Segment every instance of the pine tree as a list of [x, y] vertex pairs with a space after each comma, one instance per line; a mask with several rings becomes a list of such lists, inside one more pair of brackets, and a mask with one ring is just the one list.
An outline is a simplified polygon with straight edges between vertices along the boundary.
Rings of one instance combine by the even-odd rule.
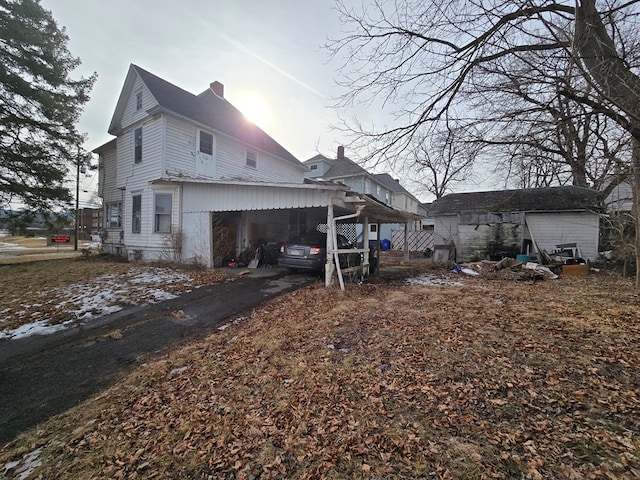
[[76, 129], [76, 123], [87, 100], [96, 76], [74, 80], [69, 76], [80, 63], [79, 59], [72, 56], [67, 47], [68, 39], [64, 29], [58, 26], [50, 11], [45, 10], [37, 0], [0, 0], [0, 207], [17, 204], [30, 211], [45, 211], [64, 206], [72, 199], [71, 193], [65, 185], [65, 177], [71, 165], [76, 161], [79, 146], [83, 139]]

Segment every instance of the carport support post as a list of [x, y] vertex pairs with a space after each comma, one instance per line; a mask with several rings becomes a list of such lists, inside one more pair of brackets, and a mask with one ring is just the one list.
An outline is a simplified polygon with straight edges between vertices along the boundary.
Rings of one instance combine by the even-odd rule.
[[409, 221], [405, 222], [404, 235], [404, 260], [408, 262], [410, 260], [409, 247], [408, 239], [409, 237], [408, 233], [409, 225]]
[[327, 209], [327, 239], [326, 252], [327, 250], [325, 269], [325, 286], [327, 287], [331, 286], [334, 269], [333, 256], [332, 252], [335, 250], [334, 241], [335, 236], [333, 232], [334, 226], [334, 220], [333, 203], [329, 202]]
[[369, 227], [368, 216], [364, 216], [363, 221], [363, 247], [365, 250], [363, 256], [364, 261], [363, 262], [363, 270], [362, 274], [368, 276], [369, 272]]

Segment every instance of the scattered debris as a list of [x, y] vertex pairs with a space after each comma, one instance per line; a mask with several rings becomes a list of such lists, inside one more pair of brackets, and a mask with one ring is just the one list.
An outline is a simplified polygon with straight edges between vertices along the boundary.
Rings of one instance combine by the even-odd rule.
[[186, 366], [182, 366], [184, 367], [175, 368], [170, 371], [170, 375], [176, 375], [182, 373], [186, 371], [188, 367]]

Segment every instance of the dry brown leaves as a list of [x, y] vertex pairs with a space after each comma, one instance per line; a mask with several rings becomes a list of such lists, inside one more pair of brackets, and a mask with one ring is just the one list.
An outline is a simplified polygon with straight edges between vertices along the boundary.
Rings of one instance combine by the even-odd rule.
[[323, 478], [631, 479], [640, 477], [640, 341], [640, 303], [629, 282], [610, 277], [601, 276], [531, 284], [468, 278], [463, 287], [413, 286], [401, 284], [351, 286], [347, 292], [311, 287], [278, 298], [205, 340], [144, 365], [118, 386], [17, 440], [0, 455], [0, 467], [40, 447], [41, 465], [33, 470], [33, 478], [228, 478], [232, 479]]

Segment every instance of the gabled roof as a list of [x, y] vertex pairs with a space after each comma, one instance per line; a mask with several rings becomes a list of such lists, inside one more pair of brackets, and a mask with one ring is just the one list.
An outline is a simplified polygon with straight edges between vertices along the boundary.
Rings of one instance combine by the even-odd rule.
[[364, 176], [372, 176], [366, 170], [345, 156], [332, 161], [333, 165], [329, 169], [323, 176], [326, 178], [333, 178], [355, 176], [363, 175]]
[[318, 161], [322, 161], [326, 163], [331, 164], [335, 163], [335, 160], [330, 159], [321, 154], [318, 154], [313, 157], [303, 162], [306, 166], [307, 165], [318, 162]]
[[395, 179], [390, 175], [386, 173], [380, 174], [374, 174], [375, 178], [377, 179], [390, 189], [394, 193], [403, 193], [410, 197], [416, 199], [409, 191], [405, 189], [397, 179]]
[[127, 88], [131, 89], [133, 82], [133, 74], [137, 75], [144, 83], [158, 104], [160, 109], [168, 111], [198, 123], [213, 130], [227, 135], [256, 148], [298, 165], [304, 168], [300, 161], [257, 126], [246, 119], [240, 111], [225, 99], [215, 94], [210, 88], [199, 95], [195, 95], [143, 69], [132, 63], [109, 129], [109, 133], [116, 134], [118, 127], [117, 122], [118, 114], [124, 107], [122, 103], [128, 95]]
[[449, 215], [461, 213], [490, 213], [513, 212], [554, 211], [600, 210], [600, 194], [595, 190], [573, 186], [562, 186], [534, 189], [528, 189], [449, 194], [433, 202], [429, 210], [430, 215]]

